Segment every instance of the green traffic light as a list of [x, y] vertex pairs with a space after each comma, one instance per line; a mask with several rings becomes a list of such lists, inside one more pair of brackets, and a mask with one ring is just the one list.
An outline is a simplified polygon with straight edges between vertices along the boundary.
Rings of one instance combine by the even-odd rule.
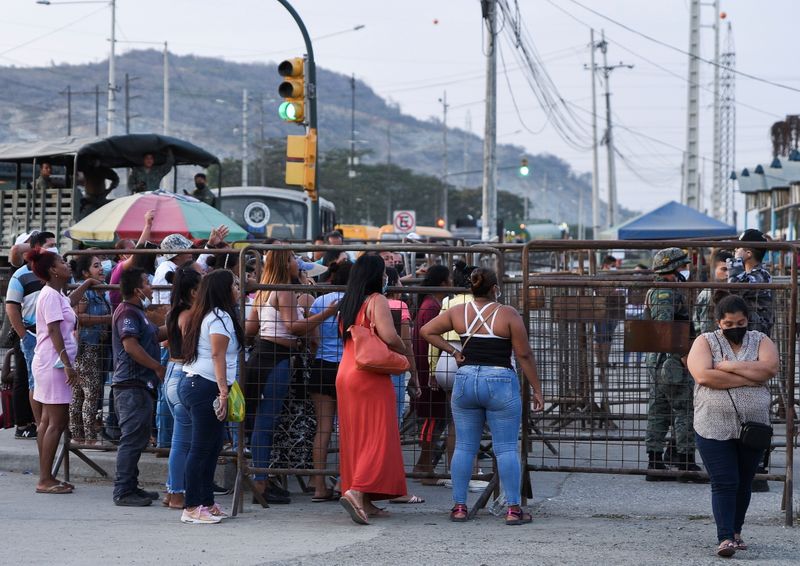
[[526, 165], [520, 166], [519, 171], [519, 172], [521, 176], [528, 176], [530, 172], [530, 168]]
[[301, 119], [298, 115], [298, 107], [295, 103], [289, 102], [284, 102], [280, 104], [278, 111], [279, 116], [282, 120], [295, 122]]

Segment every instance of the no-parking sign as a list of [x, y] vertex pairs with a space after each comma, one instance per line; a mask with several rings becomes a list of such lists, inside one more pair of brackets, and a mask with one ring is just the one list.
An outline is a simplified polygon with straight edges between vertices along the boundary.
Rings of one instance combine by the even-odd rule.
[[413, 231], [416, 227], [416, 213], [412, 210], [397, 210], [393, 212], [393, 225], [396, 232], [408, 233]]

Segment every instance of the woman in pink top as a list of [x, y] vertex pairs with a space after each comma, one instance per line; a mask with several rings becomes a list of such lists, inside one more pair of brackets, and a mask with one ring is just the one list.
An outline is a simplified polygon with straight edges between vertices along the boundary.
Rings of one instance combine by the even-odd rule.
[[71, 277], [71, 270], [59, 254], [36, 248], [27, 254], [27, 258], [32, 270], [45, 284], [37, 299], [36, 318], [36, 346], [31, 368], [37, 379], [37, 386], [34, 392], [34, 399], [42, 404], [42, 415], [37, 427], [37, 444], [39, 452], [40, 476], [36, 489], [36, 493], [58, 494], [71, 493], [75, 486], [57, 481], [52, 474], [52, 465], [61, 437], [69, 422], [68, 410], [72, 395], [72, 385], [77, 382], [78, 377], [73, 365], [77, 352], [77, 343], [74, 335], [76, 316], [73, 309], [82, 298], [86, 289], [100, 282], [88, 278], [67, 298], [63, 292]]

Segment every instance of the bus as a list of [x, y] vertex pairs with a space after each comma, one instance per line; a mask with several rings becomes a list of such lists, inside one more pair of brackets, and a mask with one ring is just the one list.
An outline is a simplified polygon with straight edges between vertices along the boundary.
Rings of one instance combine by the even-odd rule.
[[[250, 239], [276, 238], [281, 240], [310, 241], [318, 234], [312, 234], [312, 223], [311, 200], [303, 190], [253, 186], [222, 187], [220, 210], [247, 231]], [[320, 197], [319, 201], [321, 233], [333, 231], [336, 223], [336, 211], [334, 203]]]
[[336, 230], [342, 233], [344, 239], [353, 240], [376, 240], [380, 239], [380, 230], [378, 227], [367, 225], [343, 224], [336, 225]]

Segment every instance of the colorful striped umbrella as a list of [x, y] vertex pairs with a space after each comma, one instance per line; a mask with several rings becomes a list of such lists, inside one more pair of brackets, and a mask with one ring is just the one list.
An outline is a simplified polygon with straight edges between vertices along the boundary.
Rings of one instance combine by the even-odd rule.
[[87, 244], [96, 245], [110, 244], [122, 239], [138, 239], [144, 225], [144, 215], [149, 210], [155, 210], [155, 215], [150, 240], [154, 243], [158, 243], [169, 234], [179, 233], [191, 239], [208, 239], [212, 228], [225, 224], [229, 229], [228, 241], [245, 239], [248, 233], [231, 219], [216, 209], [190, 196], [159, 190], [114, 199], [65, 231], [64, 236]]

